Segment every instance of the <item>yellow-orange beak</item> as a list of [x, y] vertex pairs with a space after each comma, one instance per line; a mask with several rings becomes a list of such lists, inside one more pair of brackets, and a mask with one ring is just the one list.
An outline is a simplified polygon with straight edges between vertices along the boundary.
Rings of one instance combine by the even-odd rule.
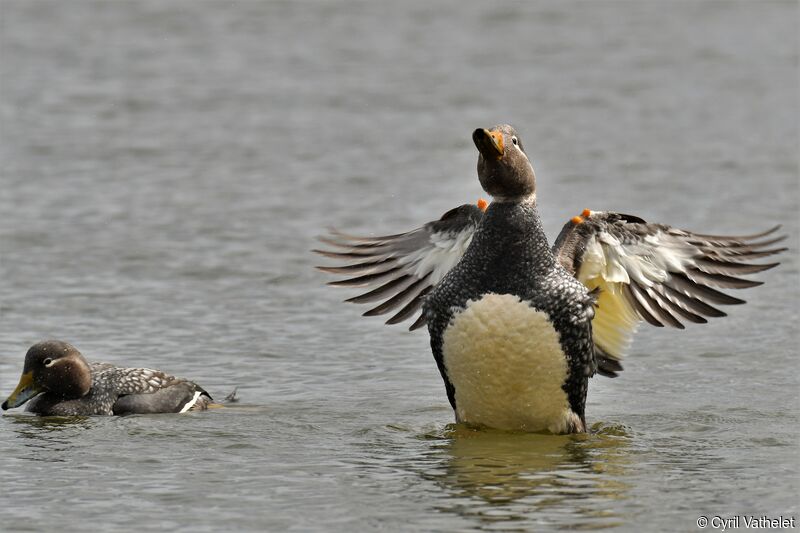
[[12, 393], [2, 404], [2, 409], [5, 410], [17, 407], [23, 404], [43, 391], [43, 390], [36, 385], [33, 379], [33, 372], [27, 372], [22, 375], [16, 388]]
[[504, 155], [504, 142], [502, 132], [480, 128], [473, 131], [473, 141], [478, 149], [485, 158], [489, 158], [498, 159]]

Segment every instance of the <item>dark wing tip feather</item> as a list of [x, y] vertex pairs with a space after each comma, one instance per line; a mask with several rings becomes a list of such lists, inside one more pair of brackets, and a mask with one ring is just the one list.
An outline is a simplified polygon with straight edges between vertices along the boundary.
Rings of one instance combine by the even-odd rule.
[[706, 256], [699, 259], [695, 262], [699, 269], [711, 274], [719, 274], [731, 276], [747, 275], [761, 272], [775, 267], [781, 263], [759, 264], [752, 264], [722, 260]]
[[397, 286], [407, 282], [412, 277], [408, 274], [403, 275], [391, 280], [384, 284], [372, 290], [345, 300], [346, 302], [355, 303], [369, 303], [383, 298], [393, 294], [393, 290], [397, 288]]
[[[754, 249], [758, 249], [785, 241], [789, 237], [786, 235], [782, 235], [774, 238], [763, 241], [755, 242], [741, 241], [741, 246]], [[779, 250], [785, 251], [788, 247], [784, 247]]]
[[354, 251], [350, 248], [351, 251], [347, 252], [336, 252], [327, 250], [315, 249], [311, 251], [323, 256], [335, 259], [348, 260], [354, 259], [359, 260], [366, 258], [372, 257], [376, 254], [365, 251]]
[[[371, 249], [385, 245], [385, 241], [365, 242], [351, 242], [341, 241], [325, 236], [318, 236], [316, 239], [320, 242], [327, 245], [339, 248], [350, 249]], [[318, 249], [311, 251], [319, 253]]]
[[408, 233], [401, 233], [381, 236], [369, 237], [352, 235], [341, 231], [334, 227], [327, 227], [328, 233], [337, 238], [347, 241], [358, 243], [376, 243], [395, 240], [404, 236]]
[[393, 325], [404, 321], [415, 313], [421, 309], [425, 297], [430, 291], [433, 288], [429, 285], [422, 288], [417, 295], [412, 298], [405, 306], [388, 320], [386, 322], [387, 325]]
[[415, 321], [409, 328], [409, 331], [414, 331], [426, 325], [427, 324], [427, 320], [424, 313], [420, 313], [420, 314]]
[[624, 293], [631, 305], [645, 321], [656, 327], [664, 327], [664, 324], [655, 317], [653, 312], [649, 309], [649, 305], [644, 296], [640, 288], [634, 283], [633, 283], [626, 286]]
[[379, 305], [369, 310], [362, 315], [364, 316], [375, 316], [385, 314], [391, 311], [407, 301], [411, 297], [421, 284], [425, 284], [425, 278], [418, 279], [407, 286], [400, 290], [394, 295]]
[[626, 222], [630, 223], [647, 224], [646, 220], [636, 216], [620, 213], [611, 213], [617, 216]]
[[[706, 286], [721, 288], [734, 289], [752, 288], [763, 284], [763, 282], [739, 278], [723, 274], [712, 273], [703, 271], [698, 268], [690, 268], [686, 270], [686, 276], [694, 282]], [[742, 300], [736, 303], [744, 303]]]
[[599, 375], [610, 378], [615, 378], [619, 377], [619, 374], [613, 371], [610, 371], [603, 367], [598, 363], [597, 370], [596, 370]]
[[595, 343], [594, 347], [595, 351], [595, 358], [597, 367], [596, 369], [597, 373], [605, 377], [614, 378], [618, 377], [618, 373], [623, 371], [624, 369], [620, 361], [607, 353], [599, 346]]
[[391, 277], [399, 273], [400, 267], [397, 267], [392, 269], [345, 279], [328, 282], [327, 285], [331, 286], [344, 287], [348, 286], [353, 287], [360, 287], [369, 286], [381, 282], [387, 278]]
[[[692, 232], [691, 234], [704, 239], [720, 241], [750, 241], [764, 237], [772, 234], [779, 230], [782, 226], [781, 223], [770, 228], [765, 231], [754, 234], [734, 236], [724, 235], [716, 235], [696, 233]], [[779, 236], [777, 240], [784, 240], [787, 236]]]
[[739, 305], [746, 302], [715, 289], [741, 289], [754, 287], [764, 284], [760, 281], [744, 279], [740, 277], [765, 271], [778, 266], [780, 262], [760, 264], [746, 263], [741, 261], [778, 254], [787, 248], [763, 249], [786, 238], [782, 236], [757, 242], [751, 242], [772, 234], [779, 229], [779, 225], [766, 231], [751, 235], [730, 237], [695, 234], [665, 227], [666, 232], [696, 248], [699, 254], [684, 272], [668, 272], [669, 279], [646, 289], [633, 283], [629, 290], [629, 301], [644, 320], [653, 325], [659, 323], [683, 329], [680, 318], [696, 323], [708, 322], [704, 317], [722, 317], [727, 315], [712, 305]]
[[390, 259], [385, 260], [361, 262], [342, 266], [333, 266], [323, 265], [315, 266], [314, 268], [323, 272], [334, 274], [348, 275], [357, 274], [364, 274], [368, 272], [375, 273], [385, 272], [395, 265], [394, 261]]

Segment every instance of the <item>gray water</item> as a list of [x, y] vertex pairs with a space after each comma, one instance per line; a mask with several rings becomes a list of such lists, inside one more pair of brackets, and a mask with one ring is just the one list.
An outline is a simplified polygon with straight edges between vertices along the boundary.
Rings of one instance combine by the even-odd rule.
[[[238, 386], [241, 402], [227, 409], [184, 415], [40, 419], [15, 410], [0, 416], [0, 529], [11, 531], [437, 530], [548, 530], [552, 529], [695, 530], [698, 516], [798, 516], [798, 248], [798, 5], [794, 2], [394, 2], [20, 2], [0, 1], [0, 393], [7, 395], [16, 384], [27, 346], [47, 337], [72, 341], [88, 358], [158, 368], [196, 380], [218, 398]], [[749, 301], [725, 318], [681, 332], [642, 327], [621, 378], [592, 380], [586, 415], [594, 433], [575, 437], [509, 434], [456, 427], [423, 330], [412, 333], [358, 316], [364, 310], [340, 301], [354, 293], [323, 286], [328, 278], [313, 270], [315, 238], [330, 224], [357, 234], [406, 231], [480, 195], [471, 130], [500, 122], [516, 124], [537, 169], [540, 209], [552, 239], [565, 220], [586, 208], [616, 210], [706, 233], [748, 233], [782, 223], [791, 249], [779, 268], [759, 275], [766, 285], [737, 294]]]

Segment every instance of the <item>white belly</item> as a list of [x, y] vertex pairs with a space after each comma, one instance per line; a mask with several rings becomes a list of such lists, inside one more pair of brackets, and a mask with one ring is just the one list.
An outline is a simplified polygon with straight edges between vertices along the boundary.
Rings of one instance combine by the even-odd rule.
[[443, 355], [448, 377], [455, 388], [456, 421], [506, 430], [566, 432], [580, 419], [570, 409], [566, 393], [561, 389], [567, 377], [567, 362], [559, 342], [559, 335], [552, 326], [546, 313], [535, 310], [527, 303], [512, 295], [487, 294], [477, 301], [468, 302], [466, 309], [456, 315], [443, 335]]

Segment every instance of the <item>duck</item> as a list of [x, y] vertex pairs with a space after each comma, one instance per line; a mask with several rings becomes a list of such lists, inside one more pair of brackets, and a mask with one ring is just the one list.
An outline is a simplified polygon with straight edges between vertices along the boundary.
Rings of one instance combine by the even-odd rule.
[[377, 237], [351, 235], [334, 229], [318, 239], [327, 246], [313, 251], [340, 263], [316, 267], [327, 273], [346, 277], [328, 283], [333, 286], [369, 289], [345, 301], [362, 304], [380, 302], [363, 314], [370, 317], [392, 313], [386, 324], [396, 324], [415, 317], [410, 330], [427, 326], [431, 350], [457, 423], [513, 431], [571, 434], [587, 432], [585, 409], [589, 379], [597, 375], [615, 378], [623, 371], [622, 361], [640, 324], [685, 329], [684, 323], [701, 324], [726, 314], [719, 306], [746, 303], [722, 291], [752, 287], [762, 283], [741, 277], [770, 269], [780, 264], [751, 262], [787, 250], [774, 245], [786, 237], [774, 235], [780, 226], [753, 235], [724, 236], [695, 233], [616, 212], [585, 210], [568, 220], [551, 246], [545, 234], [537, 207], [536, 174], [518, 133], [508, 123], [474, 130], [472, 139], [478, 151], [477, 173], [482, 189], [492, 197], [491, 203], [464, 204], [413, 230]]
[[194, 382], [153, 369], [119, 367], [105, 362], [88, 362], [76, 348], [67, 342], [56, 340], [48, 340], [35, 343], [26, 353], [22, 375], [16, 388], [1, 406], [3, 411], [27, 404], [27, 411], [44, 416], [103, 415], [119, 415], [165, 413], [184, 413], [189, 411], [209, 409], [213, 401], [208, 392]]

